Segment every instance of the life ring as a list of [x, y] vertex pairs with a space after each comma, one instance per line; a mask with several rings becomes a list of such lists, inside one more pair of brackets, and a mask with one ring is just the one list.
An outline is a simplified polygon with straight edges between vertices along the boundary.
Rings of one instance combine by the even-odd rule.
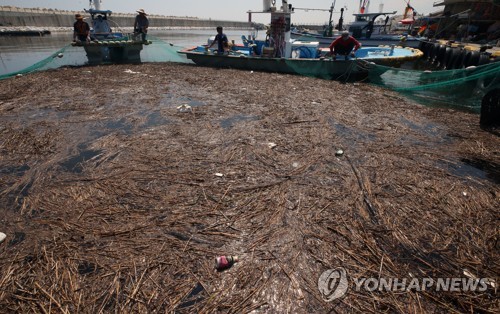
[[500, 89], [493, 89], [488, 92], [483, 98], [481, 104], [480, 119], [480, 123], [481, 127], [500, 127]]
[[479, 61], [480, 56], [480, 52], [478, 51], [467, 51], [467, 53], [464, 60], [464, 67], [475, 66], [477, 66]]

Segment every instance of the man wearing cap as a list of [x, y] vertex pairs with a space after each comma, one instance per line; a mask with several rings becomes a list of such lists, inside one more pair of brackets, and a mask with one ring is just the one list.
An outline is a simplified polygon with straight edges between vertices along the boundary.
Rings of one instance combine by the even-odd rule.
[[74, 28], [73, 41], [78, 42], [90, 42], [90, 28], [88, 23], [84, 21], [82, 15], [80, 14], [76, 14], [75, 17], [76, 21], [74, 24]]
[[142, 41], [146, 41], [146, 36], [149, 25], [149, 21], [145, 12], [144, 9], [141, 9], [136, 11], [138, 14], [135, 19], [134, 26], [134, 32], [142, 35]]
[[341, 36], [332, 42], [329, 47], [330, 53], [335, 60], [337, 54], [342, 55], [347, 57], [349, 55], [354, 58], [354, 53], [362, 46], [356, 39], [349, 35], [349, 32], [343, 31]]

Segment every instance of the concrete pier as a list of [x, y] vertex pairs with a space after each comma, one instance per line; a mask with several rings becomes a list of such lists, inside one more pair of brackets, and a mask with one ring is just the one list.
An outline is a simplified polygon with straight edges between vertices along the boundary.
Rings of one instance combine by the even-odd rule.
[[[78, 13], [85, 15], [84, 11], [68, 11], [49, 9], [39, 9], [21, 8], [9, 6], [0, 6], [0, 27], [39, 27], [50, 28], [71, 27], [74, 22], [74, 15]], [[220, 25], [227, 28], [252, 28], [252, 23], [244, 21], [229, 21], [223, 20], [201, 19], [194, 17], [181, 17], [157, 15], [152, 14], [148, 16], [151, 27], [180, 28], [211, 28]], [[109, 19], [115, 24], [121, 27], [129, 27], [133, 25], [136, 13], [113, 13]]]

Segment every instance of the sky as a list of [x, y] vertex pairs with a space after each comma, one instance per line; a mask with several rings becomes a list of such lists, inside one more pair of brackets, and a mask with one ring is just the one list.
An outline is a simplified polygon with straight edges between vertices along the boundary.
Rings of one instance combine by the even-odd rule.
[[[154, 14], [177, 16], [187, 16], [210, 19], [238, 21], [248, 21], [247, 11], [257, 11], [262, 10], [264, 0], [256, 0], [252, 1], [244, 0], [145, 0], [141, 1], [125, 0], [102, 0], [101, 9], [110, 10], [117, 13], [133, 13], [142, 7], [147, 13]], [[301, 10], [296, 10], [292, 17], [292, 23], [308, 23], [323, 24], [328, 22], [329, 16], [329, 9], [335, 1], [335, 11], [339, 11], [342, 7], [346, 8], [344, 15], [345, 22], [352, 21], [352, 13], [358, 13], [359, 7], [359, 0], [287, 0], [296, 8], [323, 9], [327, 11]], [[0, 6], [13, 6], [29, 8], [48, 8], [66, 10], [82, 10], [89, 7], [89, 0], [0, 0]], [[384, 11], [398, 11], [398, 14], [403, 14], [407, 0], [370, 0], [369, 12], [378, 12], [380, 3], [384, 5]], [[411, 5], [419, 13], [427, 14], [440, 10], [444, 7], [433, 7], [434, 0], [410, 0]], [[269, 23], [269, 14], [253, 14], [252, 20], [261, 23]], [[335, 12], [332, 20], [337, 21], [341, 14]], [[281, 7], [281, 0], [276, 0], [276, 5]]]

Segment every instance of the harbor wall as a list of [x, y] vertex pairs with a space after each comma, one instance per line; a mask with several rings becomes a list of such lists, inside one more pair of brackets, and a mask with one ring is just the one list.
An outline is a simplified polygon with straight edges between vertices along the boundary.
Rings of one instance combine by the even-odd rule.
[[[89, 14], [82, 11], [67, 11], [48, 9], [32, 9], [0, 6], [0, 27], [72, 27], [75, 20], [74, 16], [77, 12], [84, 16]], [[252, 23], [239, 21], [230, 21], [206, 19], [201, 19], [194, 17], [180, 17], [156, 15], [148, 15], [150, 22], [150, 27], [181, 28], [211, 28], [220, 25], [227, 28], [241, 28], [243, 29], [252, 27]], [[122, 27], [132, 27], [136, 14], [117, 13], [113, 13], [109, 19], [112, 21], [111, 26], [116, 25]]]

